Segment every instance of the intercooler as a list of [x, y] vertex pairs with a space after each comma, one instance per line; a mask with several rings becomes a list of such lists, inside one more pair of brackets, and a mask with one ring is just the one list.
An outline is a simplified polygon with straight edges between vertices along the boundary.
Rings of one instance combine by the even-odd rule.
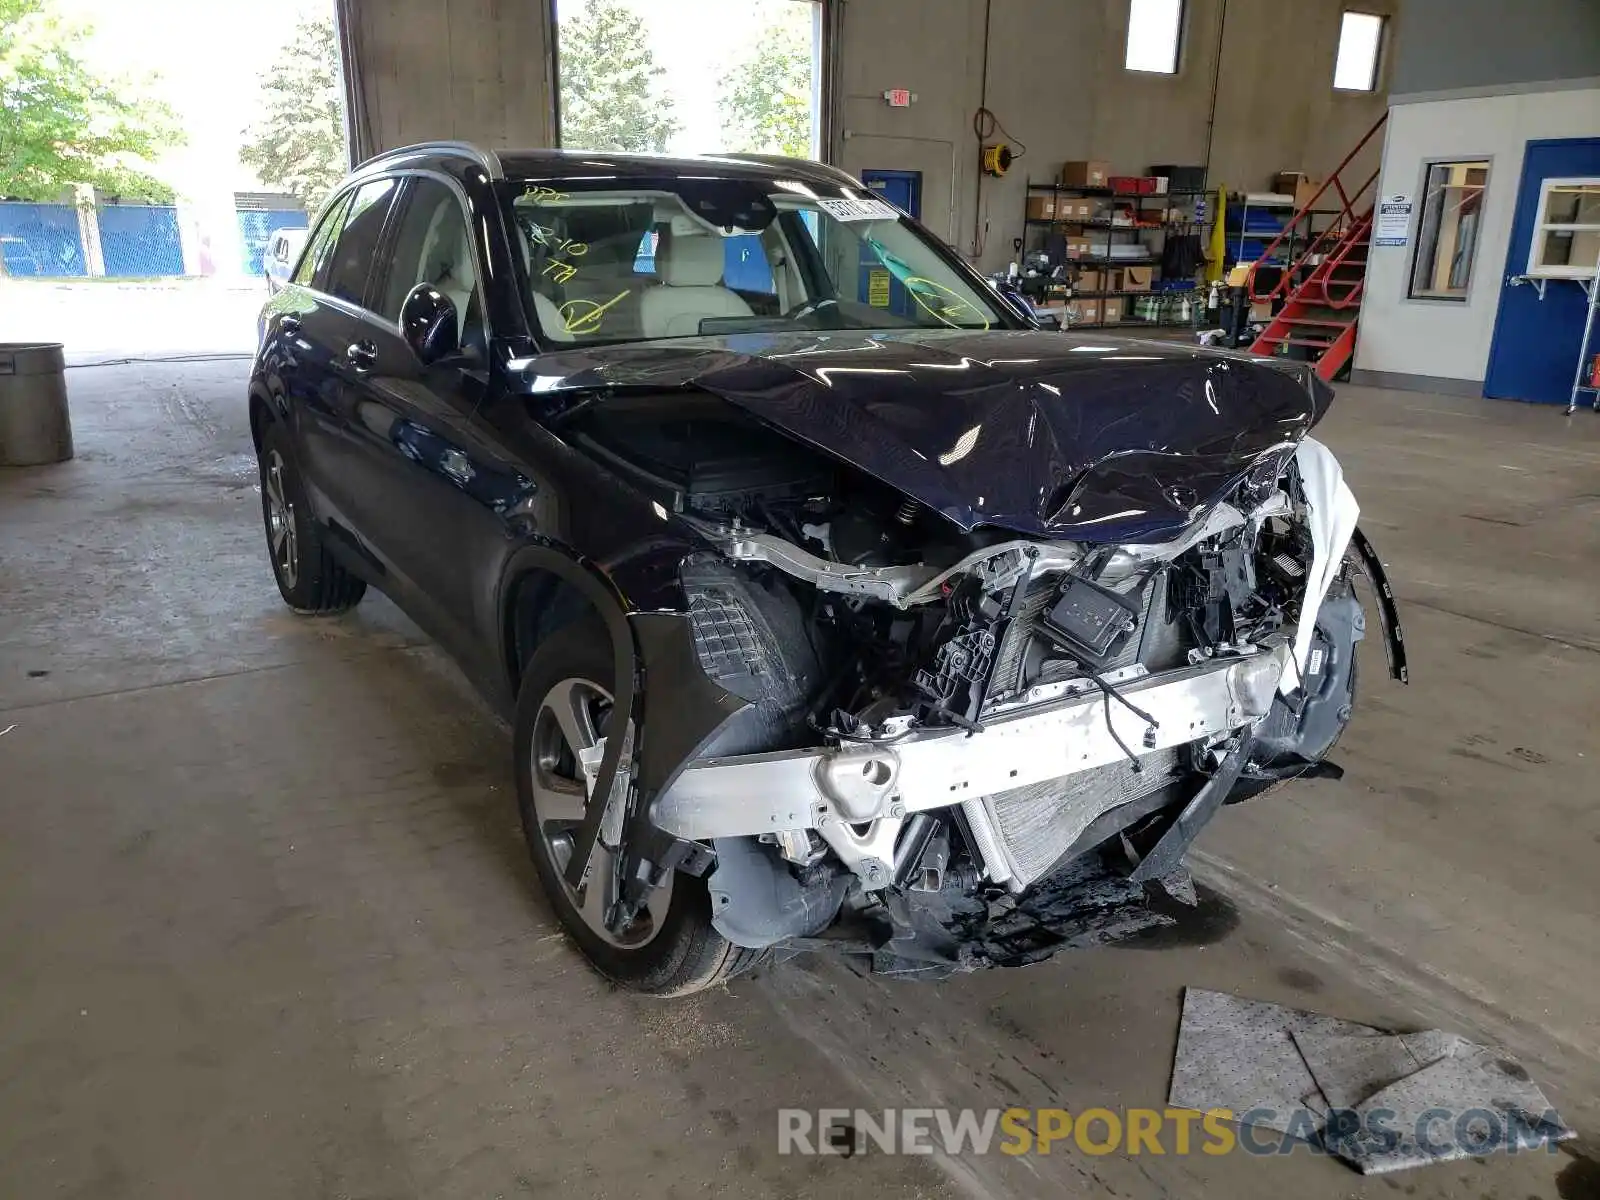
[[995, 794], [987, 802], [1000, 840], [1018, 882], [1025, 886], [1044, 876], [1098, 816], [1125, 803], [1141, 799], [1173, 782], [1181, 751], [1173, 749], [1155, 752], [1141, 757], [1142, 771], [1134, 772], [1131, 762]]

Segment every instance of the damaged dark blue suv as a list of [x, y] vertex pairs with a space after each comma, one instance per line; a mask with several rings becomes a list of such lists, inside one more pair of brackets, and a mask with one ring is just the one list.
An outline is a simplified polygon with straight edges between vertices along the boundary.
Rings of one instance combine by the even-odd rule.
[[249, 395], [270, 560], [285, 602], [304, 614], [343, 612], [377, 586], [439, 640], [514, 722], [516, 789], [529, 848], [553, 907], [589, 960], [620, 984], [662, 994], [701, 988], [775, 950], [834, 948], [889, 972], [924, 975], [1032, 960], [1103, 935], [1107, 911], [1163, 921], [1159, 892], [1184, 897], [1183, 851], [1217, 807], [1306, 772], [1337, 772], [1327, 757], [1351, 716], [1363, 620], [1354, 578], [1370, 576], [1393, 674], [1405, 674], [1395, 609], [1335, 459], [1308, 434], [1332, 396], [1304, 367], [1195, 348], [1043, 331], [918, 224], [833, 168], [795, 160], [733, 157], [687, 160], [580, 153], [491, 154], [447, 143], [397, 150], [362, 166], [324, 208], [287, 286], [266, 305]]

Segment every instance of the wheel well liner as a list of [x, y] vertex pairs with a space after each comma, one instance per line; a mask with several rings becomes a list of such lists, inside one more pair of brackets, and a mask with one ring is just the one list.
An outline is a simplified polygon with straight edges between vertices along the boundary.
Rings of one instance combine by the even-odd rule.
[[549, 635], [592, 612], [604, 623], [617, 655], [615, 662], [619, 684], [624, 676], [632, 680], [636, 656], [632, 634], [626, 618], [627, 605], [610, 581], [580, 560], [550, 546], [535, 543], [516, 550], [505, 564], [496, 607], [501, 615], [502, 659], [513, 698], [520, 686], [522, 672], [538, 645]]

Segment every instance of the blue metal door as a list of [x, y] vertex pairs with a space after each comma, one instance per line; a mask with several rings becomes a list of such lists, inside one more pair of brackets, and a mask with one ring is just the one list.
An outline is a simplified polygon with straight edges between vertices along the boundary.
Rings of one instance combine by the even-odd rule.
[[921, 172], [885, 170], [866, 170], [861, 173], [861, 179], [868, 189], [885, 200], [920, 220]]
[[[896, 315], [910, 317], [916, 315], [913, 305], [902, 284], [879, 259], [868, 254], [864, 248], [859, 274], [857, 301], [888, 310]], [[870, 192], [920, 220], [921, 172], [889, 170], [863, 170], [859, 176]]]
[[1600, 177], [1600, 138], [1528, 141], [1483, 394], [1487, 397], [1543, 403], [1568, 403], [1585, 319], [1586, 295], [1579, 283], [1563, 280], [1547, 280], [1542, 295], [1536, 286], [1509, 282], [1527, 273], [1529, 252], [1539, 214], [1541, 186], [1547, 178]]

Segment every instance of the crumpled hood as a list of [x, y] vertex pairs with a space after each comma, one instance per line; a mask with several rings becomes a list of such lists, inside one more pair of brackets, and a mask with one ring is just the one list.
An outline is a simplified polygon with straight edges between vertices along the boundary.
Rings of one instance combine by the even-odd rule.
[[533, 391], [546, 394], [578, 389], [694, 386], [717, 395], [771, 425], [887, 482], [966, 529], [989, 524], [1026, 534], [1100, 542], [1149, 542], [1170, 539], [1223, 496], [1267, 451], [1299, 442], [1325, 411], [1333, 393], [1305, 366], [1183, 345], [1035, 331], [896, 330], [831, 333], [740, 334], [566, 350], [536, 357], [524, 375]]

